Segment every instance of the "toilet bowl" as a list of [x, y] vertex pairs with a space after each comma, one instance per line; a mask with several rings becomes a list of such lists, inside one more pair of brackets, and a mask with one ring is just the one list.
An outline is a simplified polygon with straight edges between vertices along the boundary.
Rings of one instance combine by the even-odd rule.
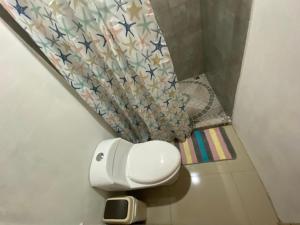
[[98, 145], [93, 156], [90, 168], [90, 182], [91, 186], [110, 191], [121, 191], [146, 188], [162, 185], [166, 185], [175, 181], [178, 175], [181, 165], [181, 159], [179, 151], [175, 146], [167, 142], [161, 141], [151, 141], [138, 144], [134, 144], [120, 138], [116, 138], [103, 141]]

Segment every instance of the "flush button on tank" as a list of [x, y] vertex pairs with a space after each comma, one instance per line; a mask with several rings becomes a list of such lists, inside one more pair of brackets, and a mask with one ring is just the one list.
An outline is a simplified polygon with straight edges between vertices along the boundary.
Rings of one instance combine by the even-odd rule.
[[97, 161], [101, 161], [104, 157], [104, 154], [101, 152], [97, 154], [96, 159]]

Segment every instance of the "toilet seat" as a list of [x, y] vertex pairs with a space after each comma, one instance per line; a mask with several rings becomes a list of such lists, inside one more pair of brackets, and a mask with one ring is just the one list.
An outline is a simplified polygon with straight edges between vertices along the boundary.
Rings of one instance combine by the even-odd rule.
[[153, 184], [158, 183], [163, 181], [175, 172], [180, 167], [181, 163], [180, 153], [177, 148], [173, 145], [169, 143], [161, 141], [150, 141], [145, 143], [137, 144], [133, 145], [129, 152], [127, 160], [127, 177], [134, 182], [141, 184]]

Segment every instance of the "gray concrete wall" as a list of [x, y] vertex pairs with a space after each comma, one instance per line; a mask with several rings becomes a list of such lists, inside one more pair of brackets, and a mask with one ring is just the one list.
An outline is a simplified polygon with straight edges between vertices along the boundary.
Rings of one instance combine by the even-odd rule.
[[158, 22], [167, 42], [174, 65], [176, 74], [177, 74], [179, 80], [183, 80], [196, 75], [203, 73], [203, 56], [202, 37], [200, 9], [200, 0], [152, 0], [151, 2]]
[[239, 79], [245, 44], [247, 33], [250, 14], [251, 10], [252, 0], [200, 0], [201, 6], [201, 15], [203, 39], [205, 72], [208, 78], [226, 112], [230, 115], [232, 114], [233, 107], [238, 79]]
[[231, 116], [233, 107], [238, 79], [239, 79], [249, 20], [251, 10], [252, 0], [151, 0], [156, 17], [168, 44], [171, 55], [177, 75], [179, 80], [183, 80], [203, 72], [207, 74], [209, 80], [226, 112]]

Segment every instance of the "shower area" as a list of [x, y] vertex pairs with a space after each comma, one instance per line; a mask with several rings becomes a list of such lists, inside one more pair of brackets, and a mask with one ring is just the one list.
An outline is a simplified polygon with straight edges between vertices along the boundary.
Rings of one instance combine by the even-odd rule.
[[152, 4], [158, 22], [167, 42], [179, 82], [179, 91], [184, 96], [186, 103], [187, 111], [193, 123], [194, 128], [214, 126], [230, 123], [233, 108], [236, 89], [240, 73], [247, 32], [251, 9], [252, 0], [163, 0], [152, 0]]
[[[105, 120], [116, 133], [128, 140], [143, 141], [154, 139], [172, 140], [176, 138], [182, 140], [190, 134], [191, 128], [188, 117], [192, 123], [192, 128], [202, 128], [231, 123], [235, 94], [240, 73], [250, 14], [252, 0], [171, 0], [91, 1], [88, 6], [81, 3], [52, 0], [48, 5], [43, 1], [29, 5], [28, 1], [6, 0], [6, 10], [1, 6], [1, 17], [15, 32], [18, 36], [50, 65], [54, 67], [90, 107]], [[6, 11], [14, 12], [14, 17], [18, 18], [25, 27], [25, 31], [39, 30], [35, 42]], [[64, 10], [74, 16], [75, 20], [64, 14]], [[164, 64], [175, 70], [164, 71]], [[61, 25], [58, 21], [63, 17]], [[65, 19], [70, 21], [65, 25]], [[56, 14], [55, 20], [51, 17]], [[152, 54], [151, 59], [148, 53]]]

